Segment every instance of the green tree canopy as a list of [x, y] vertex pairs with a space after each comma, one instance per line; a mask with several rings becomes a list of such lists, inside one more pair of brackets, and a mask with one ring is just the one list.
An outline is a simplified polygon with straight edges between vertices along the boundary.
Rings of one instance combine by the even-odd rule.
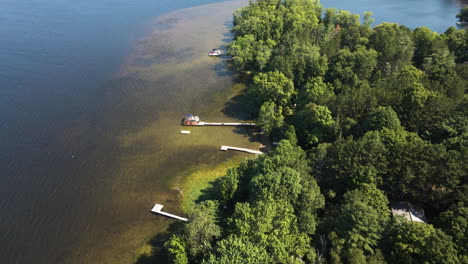
[[336, 232], [331, 235], [336, 253], [343, 252], [349, 259], [352, 252], [352, 259], [365, 259], [364, 254], [374, 255], [374, 249], [382, 237], [382, 234], [389, 219], [390, 213], [388, 206], [388, 201], [385, 195], [374, 185], [367, 185], [346, 193], [343, 197], [343, 202], [336, 218]]
[[193, 257], [199, 257], [205, 255], [212, 247], [215, 239], [221, 236], [221, 228], [217, 224], [217, 217], [218, 203], [210, 200], [204, 202], [191, 210], [189, 217], [190, 221], [186, 224], [185, 228], [184, 239], [187, 244], [188, 253]]
[[299, 138], [300, 142], [306, 145], [314, 145], [320, 142], [330, 140], [333, 138], [334, 129], [335, 123], [328, 107], [314, 104], [315, 103], [310, 103], [297, 113], [295, 117], [295, 125], [298, 129], [297, 131]]
[[423, 223], [406, 221], [402, 219], [401, 221], [397, 221], [393, 224], [388, 239], [389, 245], [386, 249], [390, 250], [390, 262], [395, 263], [460, 263], [457, 256], [457, 252], [454, 247], [451, 237], [444, 233], [443, 231], [436, 229], [431, 225]]
[[375, 130], [380, 130], [384, 128], [395, 129], [401, 129], [400, 121], [395, 111], [390, 107], [378, 107], [370, 112], [365, 122], [364, 126], [366, 131]]
[[234, 235], [232, 235], [218, 242], [215, 251], [207, 258], [201, 263], [206, 264], [243, 264], [247, 263], [252, 264], [259, 264], [270, 263], [272, 259], [264, 247], [262, 247], [257, 244], [251, 242], [245, 237], [242, 238]]
[[411, 31], [405, 27], [390, 23], [382, 23], [374, 28], [369, 38], [370, 47], [378, 52], [379, 68], [384, 69], [393, 69], [398, 70], [407, 65], [411, 64], [411, 60], [414, 52], [414, 45], [411, 36]]
[[300, 193], [302, 192], [301, 177], [300, 173], [293, 169], [288, 167], [281, 167], [270, 173], [264, 175], [260, 174], [253, 177], [250, 183], [250, 193], [252, 201], [263, 200], [271, 198], [274, 199], [287, 199], [289, 203], [293, 204], [296, 203]]
[[334, 143], [327, 151], [326, 155], [322, 161], [323, 167], [320, 172], [324, 175], [319, 176], [323, 178], [322, 185], [327, 188], [331, 189], [338, 194], [342, 194], [345, 190], [357, 188], [366, 184], [379, 184], [382, 180], [382, 176], [387, 170], [388, 163], [387, 156], [387, 149], [381, 138], [379, 133], [375, 132], [369, 132], [361, 139], [355, 141], [352, 137]]
[[301, 258], [308, 252], [308, 238], [306, 234], [300, 233], [297, 227], [297, 219], [293, 212], [293, 207], [288, 203], [282, 200], [269, 200], [259, 201], [252, 205], [245, 203], [238, 203], [232, 216], [229, 221], [231, 226], [230, 232], [249, 239], [253, 243], [257, 245], [261, 248], [265, 248], [272, 257], [274, 262], [279, 262], [283, 263], [288, 262], [297, 258]]
[[186, 251], [186, 247], [185, 243], [181, 238], [176, 235], [172, 235], [171, 237], [164, 245], [167, 250], [169, 258], [169, 261], [174, 264], [188, 264], [189, 262]]
[[467, 21], [468, 19], [468, 6], [466, 6], [461, 9], [460, 8], [460, 13], [459, 13], [455, 16], [460, 19], [462, 21]]
[[277, 105], [283, 107], [285, 111], [290, 106], [291, 102], [291, 98], [295, 93], [293, 82], [282, 73], [277, 71], [275, 72], [260, 73], [254, 76], [252, 84], [249, 88], [248, 93], [254, 98], [256, 98], [258, 105], [262, 105], [262, 103], [268, 101], [273, 102]]
[[257, 120], [257, 124], [268, 133], [271, 133], [275, 128], [279, 128], [283, 125], [284, 121], [284, 118], [282, 114], [282, 108], [281, 106], [277, 106], [274, 102], [266, 102], [261, 106]]
[[460, 260], [467, 261], [468, 259], [468, 238], [466, 235], [468, 232], [468, 207], [464, 206], [462, 202], [461, 204], [456, 204], [450, 209], [445, 212], [441, 213], [436, 222], [448, 235], [452, 236], [453, 240], [455, 243], [455, 247], [458, 251]]
[[299, 90], [297, 102], [299, 108], [303, 108], [310, 103], [314, 103], [320, 105], [324, 105], [330, 102], [331, 99], [335, 96], [333, 87], [330, 83], [326, 83], [322, 77], [318, 77], [314, 78], [310, 78], [304, 86]]

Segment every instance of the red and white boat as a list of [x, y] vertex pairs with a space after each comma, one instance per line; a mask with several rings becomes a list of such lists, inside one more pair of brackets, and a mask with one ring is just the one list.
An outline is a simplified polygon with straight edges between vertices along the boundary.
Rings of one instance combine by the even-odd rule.
[[187, 126], [191, 126], [198, 125], [200, 120], [198, 116], [195, 116], [191, 114], [188, 114], [183, 120], [183, 125]]
[[212, 49], [208, 54], [208, 56], [220, 56], [222, 54], [220, 50], [218, 49]]

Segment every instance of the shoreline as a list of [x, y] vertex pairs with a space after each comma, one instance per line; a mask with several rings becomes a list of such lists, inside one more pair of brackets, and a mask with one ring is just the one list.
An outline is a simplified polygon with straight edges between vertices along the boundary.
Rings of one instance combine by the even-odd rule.
[[[238, 167], [238, 165], [249, 157], [238, 156], [234, 156], [219, 163], [210, 165], [202, 164], [192, 169], [178, 179], [171, 188], [178, 192], [179, 202], [179, 209], [185, 214], [184, 218], [188, 214], [193, 206], [202, 201], [205, 200], [205, 196], [210, 196], [210, 188], [216, 180], [225, 175], [228, 169]], [[158, 250], [160, 252], [154, 255], [155, 250], [157, 247], [146, 244], [143, 248], [142, 254], [140, 254], [139, 259], [142, 263], [146, 263], [146, 261], [154, 261], [153, 257], [157, 256], [165, 258], [166, 257], [164, 253], [162, 253], [162, 244], [160, 244]], [[171, 230], [176, 230], [181, 227], [181, 223], [176, 223], [170, 227], [177, 226]], [[167, 232], [170, 230], [165, 230], [165, 238], [169, 238], [172, 232]], [[466, 5], [468, 0], [459, 0], [461, 5]], [[261, 143], [260, 146], [264, 146]]]
[[[226, 60], [206, 57], [206, 52], [214, 46], [226, 44], [230, 37], [229, 29], [232, 22], [232, 13], [237, 9], [247, 4], [246, 0], [214, 3], [177, 10], [159, 16], [151, 23], [154, 27], [149, 36], [139, 41], [134, 50], [125, 60], [117, 75], [118, 78], [131, 78], [144, 80], [158, 85], [164, 80], [163, 87], [156, 88], [170, 94], [161, 96], [153, 90], [144, 100], [156, 100], [155, 105], [166, 105], [161, 112], [155, 111], [158, 118], [147, 126], [123, 136], [121, 141], [127, 147], [149, 141], [166, 151], [148, 154], [150, 159], [168, 160], [159, 162], [158, 171], [164, 170], [164, 175], [153, 175], [157, 177], [164, 177], [164, 184], [151, 190], [154, 179], [149, 180], [146, 207], [151, 207], [155, 202], [164, 204], [169, 212], [176, 214], [190, 207], [190, 197], [194, 197], [214, 179], [223, 176], [228, 167], [235, 167], [248, 155], [220, 152], [218, 145], [228, 143], [251, 148], [259, 143], [249, 141], [249, 135], [227, 128], [208, 128], [192, 129], [191, 135], [181, 135], [178, 120], [190, 111], [211, 120], [220, 120], [232, 122], [240, 118], [235, 114], [226, 112], [226, 104], [244, 88], [243, 84], [237, 84], [237, 74], [231, 71]], [[145, 221], [135, 224], [143, 226], [151, 226], [152, 231], [146, 231], [146, 235], [129, 237], [133, 243], [121, 256], [132, 256], [126, 262], [146, 263], [146, 259], [158, 251], [153, 239], [162, 237], [176, 221], [152, 214], [143, 208], [141, 218]], [[104, 241], [121, 241], [129, 239], [116, 234], [111, 237], [103, 237]], [[170, 101], [164, 101], [165, 96], [175, 100], [176, 109], [168, 109]], [[99, 256], [86, 256], [85, 260], [98, 260]], [[175, 163], [178, 160], [183, 160], [187, 158], [183, 165]], [[174, 156], [168, 156], [167, 152], [174, 152]], [[131, 163], [122, 167], [135, 167]], [[113, 251], [110, 247], [104, 254]], [[196, 181], [196, 186], [189, 183]], [[183, 98], [191, 98], [190, 102]]]
[[[195, 128], [191, 136], [183, 138], [174, 143], [174, 147], [192, 147], [198, 150], [197, 154], [210, 156], [211, 160], [205, 164], [189, 163], [184, 169], [176, 171], [172, 178], [167, 180], [164, 185], [170, 189], [165, 199], [171, 200], [171, 205], [167, 207], [169, 211], [176, 213], [181, 210], [186, 213], [200, 195], [202, 189], [210, 186], [210, 182], [224, 175], [228, 167], [234, 167], [246, 157], [236, 154], [228, 154], [222, 157], [217, 149], [210, 150], [213, 144], [205, 134], [207, 127], [204, 131]], [[168, 42], [161, 48], [165, 49], [169, 47], [173, 48], [169, 56], [165, 57], [159, 53], [148, 57], [145, 49], [139, 50], [137, 46], [136, 54], [129, 56], [125, 66], [120, 74], [124, 76], [136, 76], [146, 79], [162, 79], [171, 78], [178, 67], [182, 67], [182, 71], [193, 68], [201, 67], [209, 62], [212, 71], [219, 71], [218, 75], [226, 74], [225, 64], [219, 63], [197, 56], [201, 52], [205, 55], [206, 45], [201, 48], [194, 48], [187, 50], [175, 43]], [[188, 109], [196, 109], [196, 113], [204, 116], [211, 115], [215, 118], [221, 118], [227, 115], [220, 110], [212, 114], [208, 106], [203, 105], [204, 100], [216, 100], [219, 105], [225, 104], [235, 93], [219, 89], [212, 94], [209, 90], [197, 93], [202, 95], [189, 103], [182, 102], [178, 110], [183, 113]], [[155, 251], [154, 238], [167, 234], [167, 230], [175, 221], [164, 219], [151, 215], [151, 220], [157, 223], [164, 222], [166, 226], [161, 228], [155, 233], [150, 234], [152, 238], [142, 241], [130, 252], [124, 254], [130, 253], [138, 263], [146, 263], [144, 259], [151, 258]], [[177, 10], [158, 17], [166, 20], [168, 24], [160, 24], [162, 30], [157, 30], [151, 33], [149, 38], [144, 41], [151, 41], [154, 34], [164, 37], [165, 29], [170, 29], [179, 22], [186, 23], [188, 19], [181, 21], [173, 18], [179, 16], [186, 16], [193, 18], [190, 12], [199, 8], [209, 7], [214, 8], [236, 2], [247, 2], [245, 1], [227, 1]], [[172, 124], [171, 117], [150, 125], [150, 129], [145, 128], [145, 131], [139, 131], [123, 140], [130, 145], [143, 139], [160, 137], [151, 134], [155, 131], [161, 131], [161, 138], [170, 141], [180, 135], [169, 135], [167, 131], [156, 128], [158, 124], [162, 123], [172, 128], [177, 127]], [[166, 114], [170, 117], [184, 116], [180, 113], [168, 111], [160, 114]], [[180, 38], [185, 37], [190, 42], [190, 36], [178, 36], [186, 32], [170, 32]], [[161, 195], [153, 194], [151, 199], [159, 202]], [[160, 66], [155, 64], [150, 60], [161, 60]], [[191, 88], [190, 93], [196, 93], [196, 87]], [[185, 58], [177, 57], [180, 50]], [[194, 138], [204, 142], [190, 142]], [[195, 82], [204, 82], [203, 76]], [[197, 30], [192, 24], [188, 27]], [[152, 45], [143, 48], [156, 48]], [[192, 35], [198, 32], [187, 32]], [[190, 63], [185, 62], [187, 56]], [[205, 150], [213, 152], [205, 154]], [[215, 133], [210, 127], [210, 133]], [[212, 83], [217, 85], [216, 80]], [[229, 118], [236, 119], [231, 115]], [[149, 203], [153, 202], [148, 198]], [[176, 27], [173, 31], [177, 31]]]

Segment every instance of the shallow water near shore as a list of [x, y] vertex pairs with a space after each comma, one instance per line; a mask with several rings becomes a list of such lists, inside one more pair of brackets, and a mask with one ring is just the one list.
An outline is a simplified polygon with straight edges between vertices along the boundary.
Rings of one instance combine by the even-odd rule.
[[[111, 186], [107, 186], [94, 201], [101, 208], [113, 208], [102, 212], [99, 218], [111, 228], [102, 230], [102, 226], [91, 220], [95, 229], [80, 235], [80, 245], [71, 255], [68, 263], [129, 263], [135, 256], [135, 250], [174, 221], [148, 212], [155, 202], [163, 204], [166, 211], [181, 214], [179, 207], [180, 192], [173, 188], [174, 184], [185, 177], [190, 170], [203, 164], [212, 165], [223, 161], [235, 155], [248, 155], [218, 151], [219, 145], [226, 144], [254, 148], [259, 146], [245, 129], [237, 129], [226, 127], [198, 127], [182, 128], [180, 124], [181, 118], [188, 113], [198, 114], [205, 121], [233, 121], [249, 115], [241, 112], [225, 114], [226, 102], [243, 88], [241, 84], [236, 84], [236, 75], [227, 67], [228, 60], [224, 58], [210, 58], [206, 56], [208, 49], [225, 45], [230, 39], [229, 28], [232, 22], [232, 12], [247, 2], [237, 1], [180, 10], [160, 17], [154, 23], [155, 29], [149, 37], [140, 41], [112, 81], [106, 86], [109, 102], [101, 114], [110, 128], [117, 128], [121, 133], [117, 135], [118, 151], [122, 155], [116, 160]], [[181, 129], [191, 130], [191, 135], [180, 135]]]
[[[137, 250], [157, 233], [165, 229], [173, 220], [149, 213], [155, 202], [164, 204], [168, 212], [179, 213], [179, 192], [172, 187], [193, 168], [205, 164], [209, 165], [244, 154], [218, 151], [221, 144], [258, 148], [258, 143], [253, 141], [245, 129], [222, 127], [189, 128], [191, 135], [180, 135], [180, 119], [188, 113], [198, 114], [205, 121], [232, 121], [247, 117], [241, 112], [225, 111], [226, 102], [243, 88], [240, 84], [236, 85], [236, 76], [227, 66], [227, 58], [208, 58], [207, 53], [211, 48], [225, 45], [231, 38], [229, 31], [232, 21], [232, 12], [247, 1], [231, 1], [180, 10], [164, 15], [145, 26], [153, 32], [137, 43], [116, 72], [96, 90], [88, 94], [87, 88], [70, 93], [65, 89], [61, 92], [70, 99], [59, 104], [65, 111], [79, 103], [83, 105], [73, 119], [56, 125], [51, 122], [58, 119], [51, 115], [41, 127], [39, 119], [17, 124], [38, 128], [39, 135], [20, 137], [30, 129], [19, 127], [17, 138], [26, 141], [21, 143], [2, 141], [4, 146], [15, 148], [14, 155], [0, 154], [1, 161], [9, 178], [2, 178], [2, 216], [0, 220], [2, 263], [133, 263], [137, 257]], [[28, 107], [38, 106], [38, 115], [57, 103], [42, 101]], [[3, 130], [8, 129], [9, 122], [2, 122]], [[74, 93], [81, 93], [75, 102]], [[83, 78], [83, 86], [90, 81]], [[62, 115], [60, 109], [54, 115]]]

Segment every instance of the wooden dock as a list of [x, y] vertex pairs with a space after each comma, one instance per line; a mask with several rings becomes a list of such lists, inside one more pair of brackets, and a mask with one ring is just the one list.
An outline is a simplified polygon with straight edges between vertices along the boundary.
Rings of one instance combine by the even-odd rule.
[[226, 146], [222, 145], [220, 149], [220, 150], [225, 151], [229, 150], [233, 150], [245, 152], [253, 154], [264, 154], [263, 152], [256, 150], [249, 149], [245, 148], [241, 148], [229, 146]]
[[163, 205], [159, 204], [155, 204], [155, 205], [151, 210], [151, 212], [157, 213], [165, 216], [173, 218], [184, 221], [188, 221], [188, 219], [168, 213], [164, 212], [161, 211], [163, 207]]
[[254, 123], [231, 123], [223, 122], [219, 123], [213, 122], [201, 122], [201, 121], [196, 125], [201, 126], [256, 126], [256, 124]]

